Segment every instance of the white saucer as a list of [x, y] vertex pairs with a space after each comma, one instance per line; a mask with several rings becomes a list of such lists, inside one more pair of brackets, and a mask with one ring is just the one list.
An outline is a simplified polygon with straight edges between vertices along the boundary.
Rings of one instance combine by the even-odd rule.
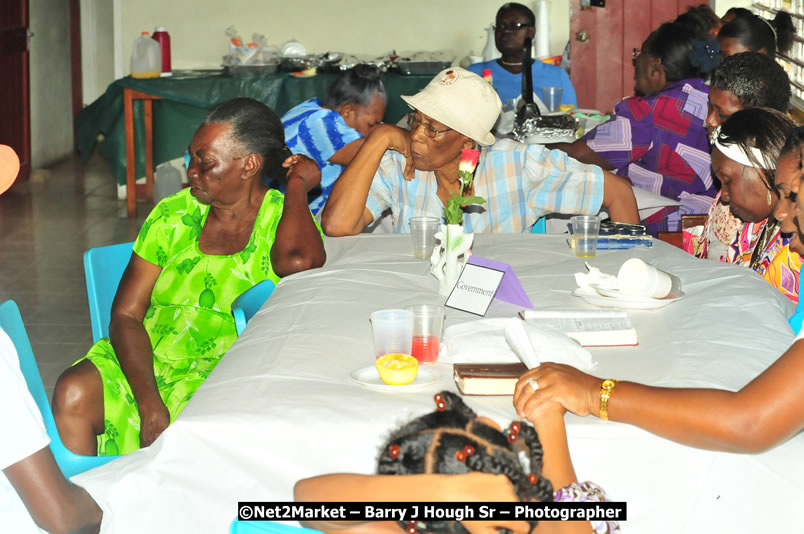
[[684, 297], [683, 293], [679, 296], [674, 298], [654, 299], [656, 298], [627, 295], [622, 294], [618, 290], [592, 286], [595, 288], [577, 288], [572, 294], [578, 296], [590, 304], [601, 307], [625, 309], [657, 309], [662, 308]]
[[407, 385], [389, 385], [382, 381], [377, 371], [376, 366], [370, 365], [353, 371], [350, 376], [356, 382], [365, 388], [376, 391], [389, 392], [410, 392], [422, 390], [441, 382], [441, 375], [436, 369], [419, 365], [416, 379], [411, 383]]

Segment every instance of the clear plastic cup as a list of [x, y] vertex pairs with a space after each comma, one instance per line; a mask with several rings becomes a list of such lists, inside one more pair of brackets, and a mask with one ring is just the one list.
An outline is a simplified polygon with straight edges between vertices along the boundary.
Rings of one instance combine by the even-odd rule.
[[411, 355], [414, 317], [411, 311], [399, 309], [378, 310], [370, 315], [376, 359], [388, 354], [402, 354]]
[[580, 258], [590, 258], [596, 256], [597, 245], [600, 226], [600, 221], [598, 217], [594, 216], [573, 216], [570, 220], [572, 225], [573, 233], [573, 240], [575, 247], [576, 256]]
[[440, 225], [439, 219], [435, 217], [411, 217], [409, 220], [414, 256], [421, 259], [430, 257], [433, 251], [435, 244], [435, 235]]
[[415, 305], [407, 308], [413, 315], [412, 350], [412, 356], [416, 358], [420, 364], [426, 364], [435, 363], [438, 358], [446, 311], [445, 306], [435, 305]]
[[559, 111], [562, 102], [563, 88], [558, 86], [541, 87], [542, 95], [542, 99], [545, 105], [549, 110], [551, 112]]

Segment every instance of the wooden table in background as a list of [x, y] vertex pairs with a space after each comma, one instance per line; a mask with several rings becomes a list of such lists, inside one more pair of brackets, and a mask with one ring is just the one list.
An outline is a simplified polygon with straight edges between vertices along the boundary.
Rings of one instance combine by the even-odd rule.
[[137, 197], [136, 186], [134, 126], [133, 117], [133, 100], [144, 100], [145, 153], [146, 184], [145, 189], [146, 197], [151, 201], [153, 197], [154, 174], [153, 155], [153, 124], [152, 101], [161, 99], [161, 97], [124, 87], [124, 117], [125, 123], [126, 169], [127, 212], [129, 218], [134, 218], [136, 214], [136, 201]]

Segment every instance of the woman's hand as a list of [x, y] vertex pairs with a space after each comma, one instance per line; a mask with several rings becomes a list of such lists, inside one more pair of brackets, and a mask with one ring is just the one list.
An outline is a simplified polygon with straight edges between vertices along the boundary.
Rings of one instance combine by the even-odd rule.
[[139, 404], [139, 410], [141, 422], [140, 437], [140, 447], [146, 447], [151, 445], [168, 426], [170, 422], [170, 415], [165, 405], [160, 399]]
[[410, 132], [406, 130], [393, 125], [382, 124], [377, 126], [370, 135], [372, 137], [382, 137], [387, 148], [398, 152], [404, 156], [406, 160], [406, 164], [403, 173], [403, 177], [408, 181], [414, 178], [414, 169], [410, 151]]
[[[601, 380], [597, 378], [586, 374], [570, 366], [552, 363], [546, 363], [528, 371], [521, 376], [516, 386], [514, 396], [514, 405], [519, 415], [533, 421], [537, 419], [545, 412], [556, 409], [553, 403], [557, 403], [570, 412], [582, 416], [593, 414], [597, 415], [599, 408], [598, 394]], [[538, 387], [535, 391], [531, 385], [531, 380], [535, 380]]]
[[299, 178], [304, 182], [307, 193], [320, 184], [321, 178], [321, 172], [314, 160], [306, 156], [299, 154], [294, 154], [285, 159], [282, 166], [288, 169], [286, 179], [288, 182], [293, 178]]

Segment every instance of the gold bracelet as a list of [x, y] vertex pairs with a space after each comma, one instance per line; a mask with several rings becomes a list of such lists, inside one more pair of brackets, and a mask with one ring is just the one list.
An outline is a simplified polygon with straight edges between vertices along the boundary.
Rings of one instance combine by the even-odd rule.
[[616, 385], [617, 381], [616, 379], [607, 379], [602, 382], [600, 389], [600, 418], [603, 420], [608, 420], [608, 403], [611, 395]]

